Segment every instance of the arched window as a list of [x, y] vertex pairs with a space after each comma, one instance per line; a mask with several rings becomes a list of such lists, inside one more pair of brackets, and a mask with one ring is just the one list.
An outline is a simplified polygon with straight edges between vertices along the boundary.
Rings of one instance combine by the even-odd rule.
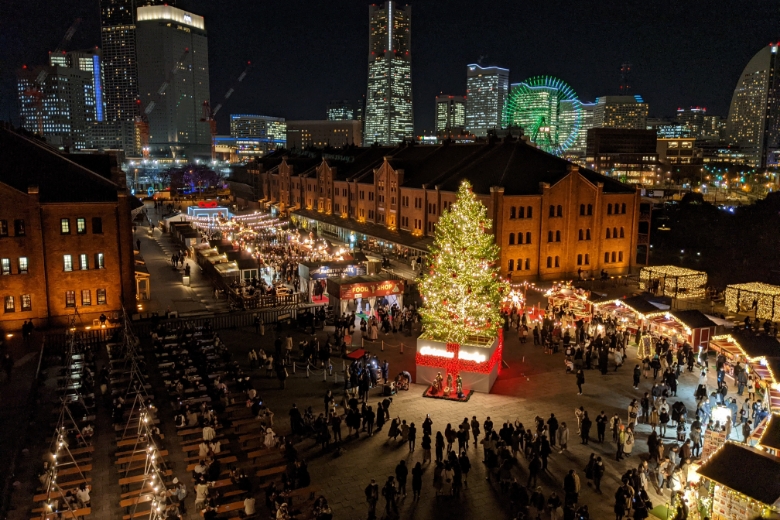
[[562, 217], [562, 207], [563, 206], [559, 205], [557, 207], [557, 217]]
[[523, 261], [522, 259], [518, 259], [517, 262], [517, 270], [522, 270], [523, 268]]
[[554, 205], [550, 205], [549, 208], [549, 217], [555, 217], [555, 207]]
[[577, 257], [577, 265], [580, 266], [582, 265], [583, 256], [582, 254], [578, 254]]
[[613, 251], [611, 254], [611, 259], [612, 263], [616, 262], [616, 252]]
[[510, 206], [510, 219], [515, 219], [516, 217], [516, 209], [513, 205], [511, 208]]
[[531, 232], [526, 232], [526, 236], [525, 243], [527, 244], [531, 244]]
[[582, 241], [583, 240], [584, 240], [583, 230], [581, 228], [578, 232], [578, 240]]
[[548, 243], [553, 242], [553, 236], [554, 238], [553, 231], [549, 230], [551, 231], [548, 231]]
[[525, 270], [530, 270], [530, 258], [526, 259], [525, 260]]
[[517, 235], [517, 244], [522, 245], [523, 243], [523, 234], [524, 233], [520, 232]]
[[604, 261], [605, 263], [609, 263], [609, 259], [610, 255], [609, 252], [605, 252], [604, 255]]
[[612, 232], [613, 238], [617, 238], [618, 236], [617, 228], [615, 227], [614, 227]]
[[624, 238], [624, 228], [622, 227], [620, 227], [620, 238]]
[[580, 204], [580, 215], [583, 216], [585, 215], [585, 206], [584, 204]]
[[559, 256], [555, 256], [555, 268], [560, 267]]
[[528, 206], [527, 209], [526, 214], [526, 218], [532, 218], [532, 213], [533, 215], [532, 209], [534, 209], [530, 206]]
[[510, 259], [508, 263], [508, 271], [510, 271], [510, 272], [514, 270], [514, 260], [512, 259]]
[[556, 242], [560, 242], [561, 240], [561, 233], [559, 230], [555, 232], [555, 240]]
[[626, 212], [626, 205], [627, 204], [623, 203], [621, 205], [621, 214], [625, 214]]
[[524, 212], [525, 208], [521, 206], [519, 207], [518, 208], [518, 217], [516, 217], [521, 219], [524, 218]]
[[509, 245], [514, 245], [515, 243], [515, 235], [514, 233], [510, 233], [509, 236]]
[[586, 231], [586, 240], [591, 240], [591, 231], [589, 227]]
[[610, 215], [612, 214], [612, 205], [610, 202], [607, 207], [607, 214]]
[[585, 265], [589, 265], [589, 254], [585, 254]]
[[610, 239], [611, 237], [611, 230], [610, 228], [606, 228], [606, 239]]
[[547, 257], [547, 261], [546, 262], [547, 268], [551, 268], [552, 266], [552, 257]]
[[618, 261], [621, 262], [623, 261], [623, 252], [621, 251], [619, 252], [618, 253]]
[[592, 215], [593, 208], [592, 204], [588, 204], [587, 207], [587, 215], [590, 216]]

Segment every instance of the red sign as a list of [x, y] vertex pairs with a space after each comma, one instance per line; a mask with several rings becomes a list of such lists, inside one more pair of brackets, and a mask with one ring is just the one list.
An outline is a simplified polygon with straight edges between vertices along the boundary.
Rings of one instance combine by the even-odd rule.
[[198, 207], [201, 208], [214, 208], [218, 207], [218, 203], [215, 201], [199, 201], [198, 203]]
[[377, 297], [403, 293], [404, 289], [404, 285], [403, 281], [397, 280], [389, 280], [380, 282], [360, 283], [344, 285], [340, 286], [340, 299], [346, 299]]

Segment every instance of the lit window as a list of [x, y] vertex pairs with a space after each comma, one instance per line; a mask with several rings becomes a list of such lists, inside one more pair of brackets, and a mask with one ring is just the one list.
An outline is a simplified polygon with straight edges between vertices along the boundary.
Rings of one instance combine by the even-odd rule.
[[10, 313], [15, 312], [15, 304], [14, 297], [12, 296], [6, 296], [4, 299], [4, 310], [6, 313]]
[[91, 292], [89, 289], [85, 289], [81, 291], [81, 298], [82, 306], [90, 306], [91, 304]]
[[20, 257], [18, 261], [18, 266], [20, 275], [21, 274], [27, 274], [28, 272], [28, 258], [26, 257]]
[[21, 296], [21, 307], [22, 311], [30, 311], [32, 310], [31, 299], [31, 295], [29, 294], [24, 294], [22, 295]]
[[80, 254], [79, 257], [79, 269], [82, 270], [88, 270], [89, 268], [88, 263], [88, 259], [87, 254]]
[[10, 275], [11, 273], [11, 266], [10, 259], [8, 258], [3, 258], [1, 259], [0, 260], [0, 272], [4, 275]]
[[68, 307], [76, 307], [75, 291], [66, 291], [65, 300], [65, 306]]
[[64, 271], [73, 271], [72, 255], [65, 255], [63, 256], [64, 266]]
[[65, 218], [61, 219], [61, 234], [69, 234], [70, 232], [70, 224], [69, 219]]
[[106, 289], [97, 289], [96, 292], [97, 305], [105, 305], [106, 303]]
[[77, 221], [77, 234], [85, 234], [86, 232], [86, 220], [83, 218], [78, 218]]

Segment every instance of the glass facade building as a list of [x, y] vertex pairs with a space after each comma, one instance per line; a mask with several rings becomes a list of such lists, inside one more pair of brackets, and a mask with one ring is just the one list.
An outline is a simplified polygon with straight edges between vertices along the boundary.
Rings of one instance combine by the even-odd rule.
[[501, 67], [482, 67], [476, 64], [467, 65], [466, 129], [477, 136], [483, 137], [487, 135], [489, 131], [501, 128], [504, 106], [509, 88], [509, 70]]
[[446, 95], [436, 95], [435, 128], [437, 133], [465, 129], [466, 97], [462, 96]]
[[733, 95], [728, 116], [727, 131], [729, 141], [740, 148], [744, 153], [747, 164], [754, 167], [778, 166], [778, 155], [780, 151], [780, 90], [780, 72], [777, 67], [777, 57], [779, 44], [772, 44], [760, 50], [750, 61], [742, 72]]
[[594, 110], [594, 128], [611, 128], [645, 130], [647, 125], [647, 119], [649, 108], [640, 95], [632, 96], [605, 96], [597, 98]]
[[411, 7], [399, 5], [392, 1], [387, 1], [382, 6], [374, 5], [369, 7], [369, 25], [368, 83], [365, 113], [364, 140], [367, 145], [375, 143], [390, 145], [413, 138], [413, 114], [411, 68]]

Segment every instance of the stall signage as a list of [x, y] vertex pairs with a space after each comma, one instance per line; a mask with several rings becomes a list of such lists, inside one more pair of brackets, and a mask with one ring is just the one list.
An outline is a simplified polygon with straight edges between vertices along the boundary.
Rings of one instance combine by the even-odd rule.
[[198, 203], [198, 207], [201, 208], [214, 208], [218, 207], [218, 205], [217, 201], [199, 201]]
[[363, 283], [344, 285], [340, 286], [340, 299], [346, 299], [376, 297], [402, 293], [404, 288], [403, 281], [397, 280], [390, 280], [386, 281], [373, 283]]

